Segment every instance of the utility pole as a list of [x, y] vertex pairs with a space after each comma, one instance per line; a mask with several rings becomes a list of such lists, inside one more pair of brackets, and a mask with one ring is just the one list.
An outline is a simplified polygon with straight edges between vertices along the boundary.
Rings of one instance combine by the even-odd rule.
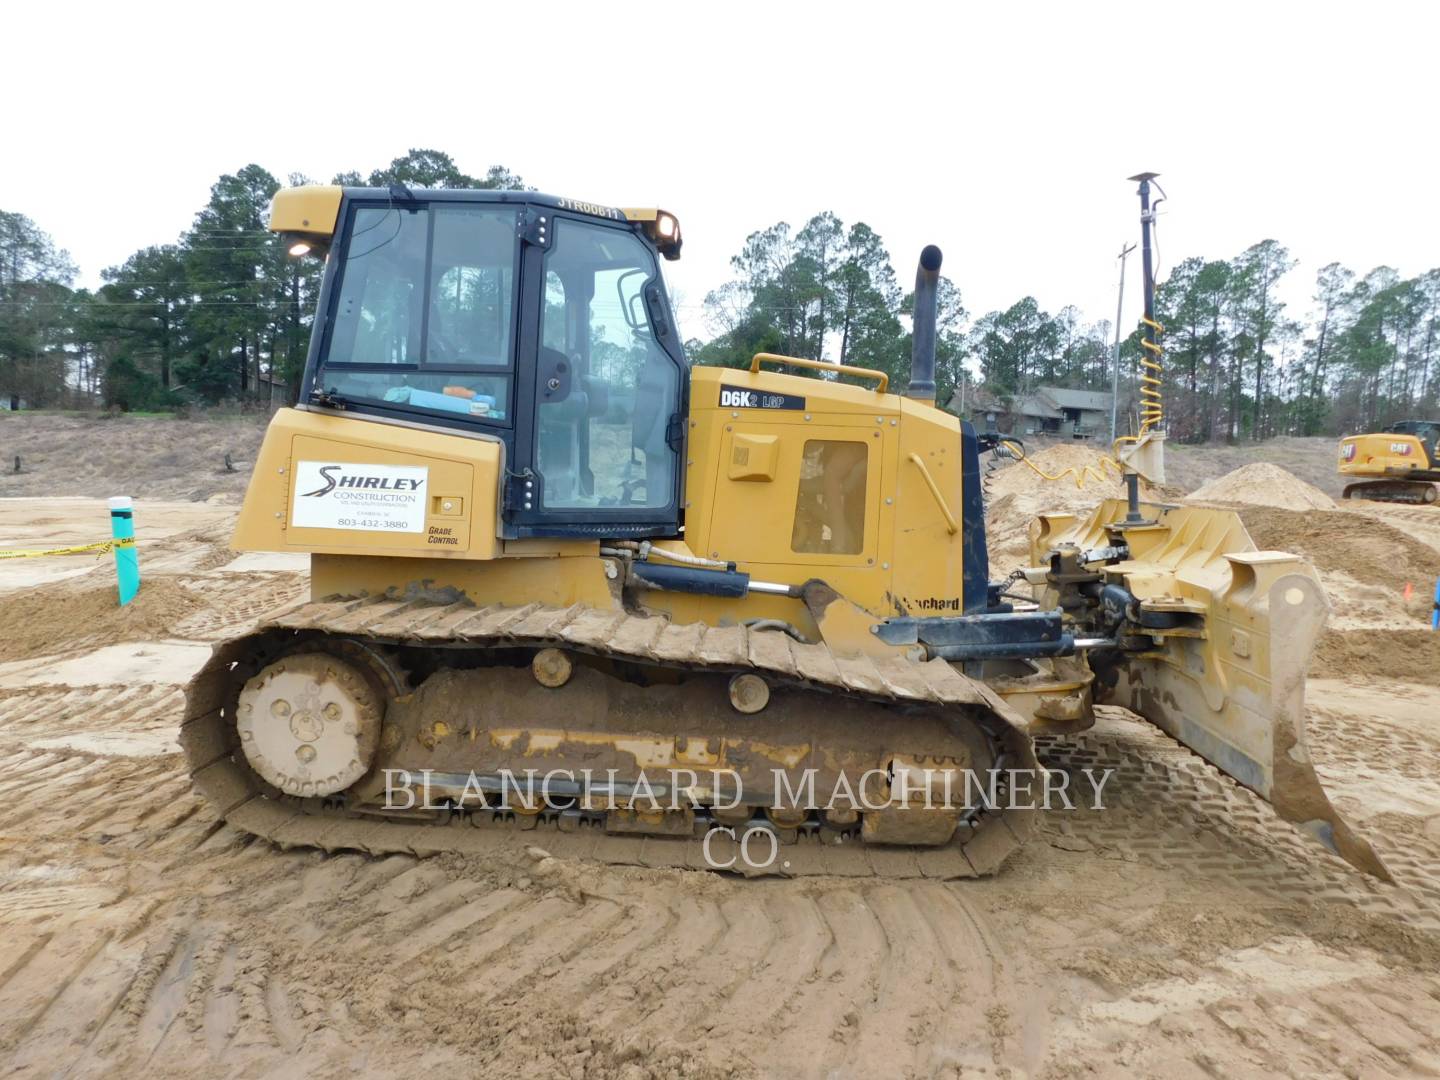
[[1118, 257], [1120, 262], [1120, 272], [1117, 302], [1117, 314], [1115, 324], [1115, 339], [1112, 354], [1112, 382], [1111, 441], [1112, 447], [1118, 435], [1117, 424], [1119, 359], [1121, 339], [1121, 325], [1125, 276], [1125, 265], [1127, 256], [1135, 249], [1136, 245], [1132, 243], [1123, 247]]

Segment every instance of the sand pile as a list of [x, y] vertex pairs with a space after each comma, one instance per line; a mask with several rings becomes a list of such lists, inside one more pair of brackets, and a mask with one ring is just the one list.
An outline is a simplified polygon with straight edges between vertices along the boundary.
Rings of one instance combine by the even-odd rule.
[[1333, 510], [1336, 504], [1329, 496], [1279, 466], [1266, 462], [1256, 462], [1237, 469], [1203, 485], [1187, 497], [1189, 502], [1246, 503], [1298, 511], [1319, 509]]
[[[1314, 678], [1349, 678], [1440, 684], [1440, 635], [1429, 630], [1431, 590], [1440, 571], [1440, 552], [1387, 524], [1338, 510], [1279, 510], [1273, 507], [1245, 507], [1239, 514], [1257, 547], [1301, 554], [1316, 568], [1332, 609], [1309, 669]], [[1406, 584], [1411, 585], [1410, 600], [1403, 596]]]
[[1340, 573], [1364, 584], [1387, 588], [1398, 597], [1407, 580], [1422, 597], [1428, 597], [1440, 570], [1440, 552], [1385, 523], [1337, 510], [1299, 512], [1270, 507], [1240, 510], [1240, 516], [1257, 547], [1263, 550], [1282, 550], [1304, 555], [1324, 577], [1328, 573]]
[[[1107, 454], [1089, 446], [1074, 443], [1054, 445], [1032, 453], [1027, 460], [1056, 480], [1045, 479], [1022, 462], [1012, 462], [987, 473], [988, 457], [982, 459], [982, 476], [986, 477], [986, 525], [991, 557], [992, 577], [1001, 576], [1025, 560], [1028, 524], [1039, 514], [1050, 512], [1088, 513], [1104, 499], [1125, 497], [1124, 484], [1113, 461], [1106, 467]], [[1148, 496], [1148, 490], [1142, 483], [1142, 496]], [[1076, 477], [1084, 484], [1077, 488]]]
[[[1312, 662], [1311, 676], [1322, 678], [1356, 677], [1440, 684], [1440, 635], [1428, 629], [1432, 590], [1440, 569], [1440, 552], [1385, 523], [1338, 510], [1291, 511], [1269, 507], [1245, 507], [1238, 512], [1258, 548], [1289, 551], [1306, 557], [1319, 574], [1332, 609]], [[1408, 602], [1403, 595], [1407, 582], [1413, 587]]]
[[118, 605], [116, 588], [112, 581], [104, 586], [71, 591], [33, 589], [0, 597], [0, 623], [6, 630], [0, 637], [0, 662], [63, 652], [81, 643], [90, 648], [123, 642], [155, 640], [170, 636], [173, 626], [186, 616], [205, 607], [205, 599], [169, 578], [144, 581], [137, 596], [123, 608]]

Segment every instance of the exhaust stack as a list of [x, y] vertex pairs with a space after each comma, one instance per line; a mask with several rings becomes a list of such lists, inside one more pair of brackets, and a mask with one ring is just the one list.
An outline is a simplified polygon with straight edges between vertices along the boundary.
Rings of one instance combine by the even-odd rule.
[[936, 396], [935, 378], [937, 305], [939, 272], [943, 258], [941, 250], [936, 245], [927, 245], [922, 251], [917, 269], [914, 302], [911, 373], [906, 392], [907, 397], [933, 404]]

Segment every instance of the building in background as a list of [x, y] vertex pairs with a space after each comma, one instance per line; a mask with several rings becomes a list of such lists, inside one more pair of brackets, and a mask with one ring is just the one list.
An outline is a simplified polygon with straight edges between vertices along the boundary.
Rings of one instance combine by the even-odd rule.
[[[987, 430], [992, 415], [997, 429], [1021, 436], [1047, 435], [1059, 438], [1085, 439], [1098, 437], [1109, 438], [1112, 394], [1106, 392], [1069, 389], [1042, 385], [1027, 393], [1008, 398], [1000, 397], [983, 388], [972, 389], [963, 412], [981, 430]], [[946, 407], [957, 412], [958, 398], [952, 398]]]

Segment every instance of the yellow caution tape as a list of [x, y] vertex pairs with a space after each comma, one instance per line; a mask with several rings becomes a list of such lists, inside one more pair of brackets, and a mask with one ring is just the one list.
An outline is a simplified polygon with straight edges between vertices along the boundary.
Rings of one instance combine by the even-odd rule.
[[34, 551], [18, 550], [0, 551], [0, 560], [8, 559], [72, 555], [94, 551], [97, 558], [117, 548], [130, 548], [135, 546], [135, 539], [129, 538], [101, 542], [85, 545]]

